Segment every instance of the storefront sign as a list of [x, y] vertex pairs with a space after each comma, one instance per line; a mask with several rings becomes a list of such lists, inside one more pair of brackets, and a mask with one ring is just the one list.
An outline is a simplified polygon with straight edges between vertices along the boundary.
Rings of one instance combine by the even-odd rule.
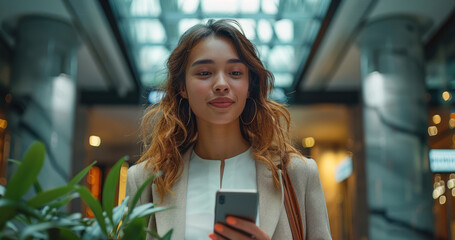
[[453, 149], [431, 149], [429, 153], [430, 167], [431, 171], [434, 172], [455, 172], [455, 150]]

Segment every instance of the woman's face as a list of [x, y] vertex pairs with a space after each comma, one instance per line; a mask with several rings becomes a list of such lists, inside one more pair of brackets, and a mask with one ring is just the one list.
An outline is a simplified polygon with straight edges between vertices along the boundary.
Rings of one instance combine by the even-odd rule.
[[197, 119], [198, 123], [206, 122], [212, 124], [228, 124], [237, 121], [244, 108], [248, 94], [249, 82], [248, 69], [238, 56], [234, 46], [229, 39], [221, 37], [210, 36], [201, 40], [190, 52], [188, 64], [186, 71], [185, 88], [181, 93], [182, 97], [187, 98], [193, 112]]

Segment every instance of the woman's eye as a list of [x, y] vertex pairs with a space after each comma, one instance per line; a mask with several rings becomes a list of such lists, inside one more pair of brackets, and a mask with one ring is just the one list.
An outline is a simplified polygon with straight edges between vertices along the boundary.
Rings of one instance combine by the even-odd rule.
[[200, 72], [198, 73], [197, 74], [197, 75], [202, 76], [207, 76], [211, 73], [209, 72]]
[[230, 73], [232, 74], [230, 75], [239, 76], [242, 74], [240, 71], [234, 71]]

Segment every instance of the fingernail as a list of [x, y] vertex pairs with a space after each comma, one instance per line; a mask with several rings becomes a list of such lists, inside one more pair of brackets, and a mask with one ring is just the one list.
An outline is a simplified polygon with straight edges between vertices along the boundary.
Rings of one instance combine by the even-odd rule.
[[217, 239], [216, 238], [214, 233], [211, 233], [208, 235], [209, 237], [210, 238], [213, 240]]
[[226, 220], [227, 223], [231, 225], [235, 225], [237, 222], [237, 220], [235, 218], [231, 217], [227, 217]]
[[215, 224], [214, 229], [218, 232], [223, 232], [224, 229], [222, 225], [218, 224]]

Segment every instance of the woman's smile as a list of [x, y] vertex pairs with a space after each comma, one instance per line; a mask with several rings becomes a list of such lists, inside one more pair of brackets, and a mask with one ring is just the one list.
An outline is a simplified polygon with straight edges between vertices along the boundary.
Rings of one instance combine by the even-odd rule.
[[233, 100], [227, 97], [219, 97], [207, 102], [211, 105], [217, 108], [227, 108], [231, 106], [231, 105], [235, 103]]

